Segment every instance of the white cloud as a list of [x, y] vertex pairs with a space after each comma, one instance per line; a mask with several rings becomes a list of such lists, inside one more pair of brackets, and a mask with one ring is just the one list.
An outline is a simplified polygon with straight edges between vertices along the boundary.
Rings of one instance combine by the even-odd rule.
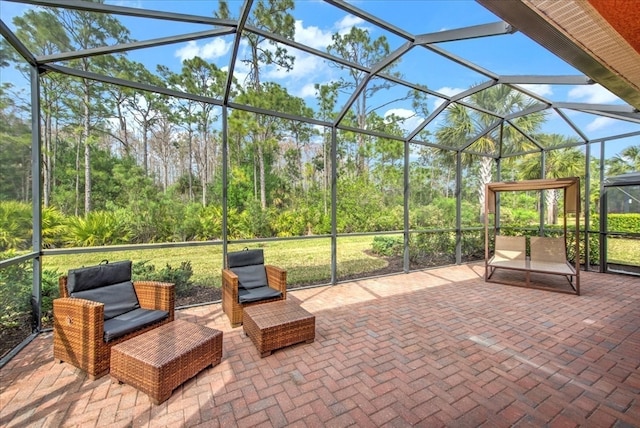
[[306, 84], [300, 89], [296, 95], [302, 98], [315, 98], [316, 96], [316, 91], [315, 86], [313, 83], [310, 83]]
[[344, 34], [349, 33], [352, 27], [359, 26], [365, 22], [364, 20], [355, 16], [351, 15], [347, 15], [342, 19], [335, 24], [336, 29], [340, 34]]
[[[458, 88], [446, 87], [442, 87], [438, 89], [435, 92], [452, 97], [466, 90], [467, 89]], [[442, 104], [446, 101], [445, 100], [436, 96], [437, 97], [429, 97], [434, 99], [434, 103], [432, 109], [435, 110]]]
[[611, 103], [620, 99], [615, 95], [600, 85], [596, 83], [595, 85], [581, 86], [577, 86], [570, 90], [568, 94], [570, 99], [588, 103], [598, 104]]
[[321, 68], [325, 67], [321, 58], [301, 52], [290, 52], [294, 53], [295, 59], [293, 68], [288, 71], [282, 68], [274, 68], [268, 72], [267, 77], [275, 79], [279, 79], [292, 78], [296, 79], [305, 78], [305, 80], [312, 78]]
[[454, 96], [466, 90], [466, 89], [461, 88], [441, 87], [440, 89], [436, 90], [436, 92], [449, 96]]
[[618, 122], [614, 121], [616, 120], [606, 117], [604, 117], [600, 116], [602, 117], [598, 117], [591, 122], [586, 126], [586, 130], [589, 131], [595, 131], [600, 129], [605, 128]]
[[315, 26], [304, 27], [302, 20], [297, 20], [295, 23], [295, 41], [313, 48], [324, 50], [332, 41], [332, 33], [328, 31], [324, 31]]
[[424, 119], [418, 116], [414, 111], [406, 109], [398, 108], [396, 109], [391, 109], [385, 112], [384, 117], [387, 118], [392, 115], [401, 118], [405, 118], [406, 120], [399, 122], [399, 126], [405, 131], [410, 132], [414, 130], [421, 124]]
[[231, 44], [220, 38], [217, 38], [203, 45], [199, 45], [196, 41], [189, 41], [186, 46], [184, 46], [175, 52], [175, 56], [180, 58], [182, 61], [193, 58], [197, 56], [207, 60], [219, 58], [227, 54], [231, 47]]
[[520, 87], [540, 96], [549, 96], [553, 95], [553, 91], [551, 86], [547, 84], [521, 84]]

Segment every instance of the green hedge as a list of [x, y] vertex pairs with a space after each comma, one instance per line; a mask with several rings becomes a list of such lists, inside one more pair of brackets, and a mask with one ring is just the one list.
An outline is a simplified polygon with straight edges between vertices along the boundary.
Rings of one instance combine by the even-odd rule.
[[[628, 213], [626, 214], [608, 214], [607, 219], [607, 228], [609, 232], [621, 232], [640, 233], [640, 214], [632, 213]], [[598, 229], [600, 224], [600, 215], [592, 215], [592, 227]]]

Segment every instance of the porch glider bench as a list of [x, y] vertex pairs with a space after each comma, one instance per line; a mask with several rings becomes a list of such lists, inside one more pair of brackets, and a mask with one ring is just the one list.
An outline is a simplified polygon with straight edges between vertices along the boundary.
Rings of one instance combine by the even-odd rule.
[[[485, 233], [485, 281], [489, 281], [497, 269], [525, 272], [525, 282], [504, 279], [491, 281], [506, 284], [580, 295], [580, 181], [578, 177], [551, 179], [539, 179], [510, 182], [492, 182], [485, 185], [486, 194], [484, 211]], [[500, 229], [499, 195], [504, 192], [528, 192], [531, 191], [562, 191], [564, 196], [562, 236], [556, 237], [530, 237], [530, 253], [527, 258], [527, 237], [519, 237], [501, 236]], [[551, 281], [545, 282], [544, 277], [531, 279], [531, 273], [547, 274], [564, 276], [569, 282], [570, 288], [559, 286]], [[574, 260], [572, 264], [568, 263], [566, 241], [572, 235]], [[492, 255], [490, 249], [490, 239], [495, 236], [495, 247]], [[571, 217], [573, 231], [568, 232], [567, 225]], [[588, 248], [584, 250], [588, 255]]]
[[[494, 255], [487, 261], [484, 280], [489, 281], [497, 269], [505, 269], [525, 272], [525, 280], [524, 284], [494, 280], [490, 281], [512, 285], [521, 285], [527, 287], [547, 289], [556, 291], [580, 294], [574, 283], [573, 278], [577, 276], [576, 269], [566, 259], [566, 249], [564, 237], [530, 237], [530, 257], [526, 257], [526, 236], [506, 236], [496, 235], [495, 240], [495, 246]], [[531, 272], [538, 273], [566, 276], [573, 291], [566, 291], [555, 288], [540, 286], [532, 286], [531, 277]]]

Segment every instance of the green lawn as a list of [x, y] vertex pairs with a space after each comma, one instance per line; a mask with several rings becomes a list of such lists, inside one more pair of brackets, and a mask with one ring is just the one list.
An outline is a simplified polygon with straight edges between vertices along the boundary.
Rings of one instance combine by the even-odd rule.
[[635, 239], [610, 238], [606, 241], [608, 245], [607, 252], [608, 263], [616, 263], [636, 266], [640, 266], [640, 240]]
[[[176, 268], [184, 261], [190, 261], [194, 272], [193, 278], [194, 282], [201, 285], [220, 286], [222, 263], [222, 245], [213, 245], [204, 247], [146, 249], [112, 252], [51, 256], [43, 256], [43, 270], [57, 270], [61, 275], [72, 268], [94, 265], [106, 259], [111, 261], [130, 260], [136, 262], [147, 261], [159, 270], [167, 265]], [[245, 244], [237, 244], [229, 245], [229, 251], [235, 251], [247, 247], [264, 249], [266, 263], [280, 266], [288, 270], [288, 284], [305, 284], [330, 282], [331, 240], [328, 238], [321, 238]], [[371, 249], [374, 236], [339, 238], [337, 251], [338, 261], [338, 277], [369, 272], [385, 267], [387, 262], [381, 258], [370, 256], [364, 252]]]

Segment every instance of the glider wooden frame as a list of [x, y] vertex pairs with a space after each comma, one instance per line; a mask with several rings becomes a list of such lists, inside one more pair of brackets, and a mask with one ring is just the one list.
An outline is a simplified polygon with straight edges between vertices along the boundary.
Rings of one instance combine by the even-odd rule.
[[[580, 295], [579, 234], [580, 194], [579, 177], [569, 178], [529, 180], [516, 182], [496, 182], [486, 184], [485, 221], [485, 281]], [[496, 234], [500, 219], [495, 214], [493, 225], [493, 234], [496, 238], [494, 254], [490, 257], [489, 244], [489, 214], [497, 212], [497, 196], [498, 192], [515, 191], [548, 190], [561, 188], [564, 192], [564, 207], [563, 236], [559, 238], [531, 237], [531, 257], [526, 257], [526, 237], [505, 237]], [[571, 286], [572, 291], [532, 284], [530, 280], [531, 272], [566, 276]], [[567, 213], [575, 213], [575, 260], [573, 265], [566, 260]], [[524, 283], [500, 281], [491, 278], [496, 269], [507, 269], [525, 272], [525, 279]]]

